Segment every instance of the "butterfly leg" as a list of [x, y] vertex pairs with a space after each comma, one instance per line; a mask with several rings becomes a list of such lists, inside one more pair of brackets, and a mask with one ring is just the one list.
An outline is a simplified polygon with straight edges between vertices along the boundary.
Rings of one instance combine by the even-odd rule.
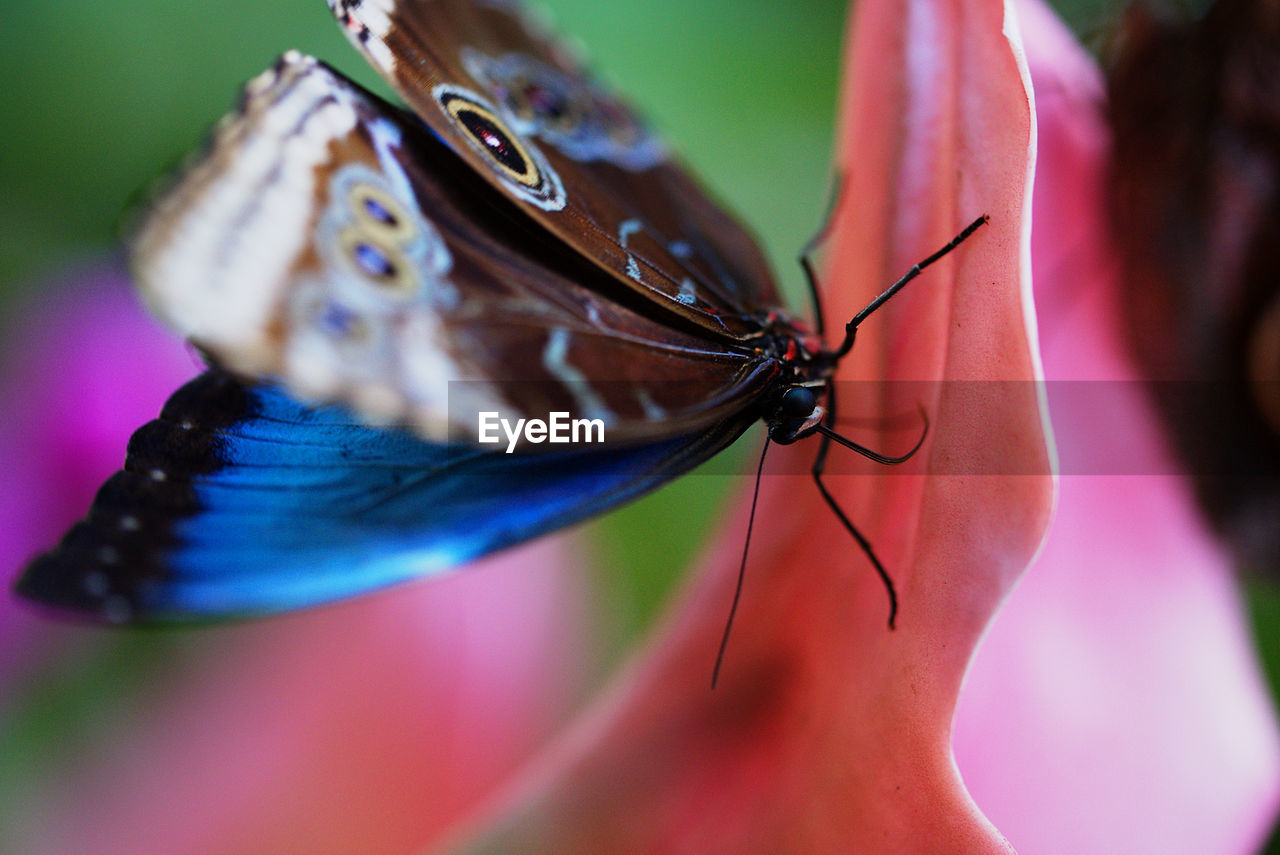
[[[824, 500], [857, 543], [872, 564], [887, 592], [890, 606], [888, 624], [890, 629], [894, 629], [898, 607], [898, 601], [895, 586], [868, 539], [857, 529], [825, 486], [823, 480], [826, 458], [832, 442], [830, 435], [823, 434], [820, 439], [820, 445], [811, 470], [816, 485]], [[835, 391], [833, 387], [829, 392], [828, 422], [834, 423], [836, 410]]]
[[842, 201], [845, 181], [843, 173], [837, 171], [833, 177], [832, 189], [827, 204], [827, 210], [821, 227], [803, 246], [799, 255], [799, 262], [805, 275], [809, 290], [814, 313], [815, 328], [818, 335], [822, 335], [824, 331], [824, 323], [816, 273], [811, 260], [812, 255], [829, 237]]

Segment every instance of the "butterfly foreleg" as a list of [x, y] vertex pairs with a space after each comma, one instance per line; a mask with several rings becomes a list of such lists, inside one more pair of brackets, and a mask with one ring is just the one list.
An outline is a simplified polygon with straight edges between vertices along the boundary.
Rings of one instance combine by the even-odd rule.
[[[819, 449], [812, 466], [811, 472], [821, 496], [870, 561], [886, 590], [890, 604], [888, 623], [890, 629], [894, 629], [898, 608], [898, 600], [895, 586], [887, 571], [875, 552], [871, 543], [850, 520], [823, 482], [826, 458], [832, 441], [831, 435], [823, 434], [820, 439]], [[831, 389], [826, 421], [834, 423], [836, 416], [835, 390]]]

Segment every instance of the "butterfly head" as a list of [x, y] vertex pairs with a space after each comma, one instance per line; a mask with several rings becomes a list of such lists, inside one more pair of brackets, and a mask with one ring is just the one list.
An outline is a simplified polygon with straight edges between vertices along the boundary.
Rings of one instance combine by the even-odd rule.
[[815, 432], [826, 416], [826, 409], [818, 404], [818, 395], [811, 387], [803, 385], [793, 385], [784, 389], [778, 400], [771, 417], [768, 421], [770, 440], [779, 444], [790, 444]]
[[794, 321], [778, 309], [768, 313], [769, 334], [766, 338], [772, 341], [775, 355], [783, 369], [775, 381], [775, 392], [767, 398], [764, 413], [771, 441], [780, 444], [789, 444], [815, 433], [828, 411], [821, 403], [826, 397], [836, 361], [818, 337], [808, 334]]

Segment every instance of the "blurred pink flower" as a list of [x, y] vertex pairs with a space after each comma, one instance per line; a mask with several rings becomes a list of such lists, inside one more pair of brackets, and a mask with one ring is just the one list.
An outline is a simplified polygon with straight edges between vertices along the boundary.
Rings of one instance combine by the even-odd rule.
[[[7, 411], [0, 423], [0, 563], [7, 578], [36, 553], [49, 547], [84, 513], [101, 483], [122, 464], [124, 445], [133, 429], [157, 414], [167, 395], [197, 372], [197, 362], [182, 344], [145, 313], [122, 275], [109, 268], [82, 273], [6, 307], [0, 355], [0, 397]], [[38, 636], [66, 639], [67, 633], [37, 619], [29, 608], [19, 606], [6, 588], [0, 603], [0, 682], [12, 682]]]
[[[428, 846], [469, 811], [553, 732], [580, 691], [588, 656], [587, 578], [569, 568], [560, 540], [550, 540], [476, 565], [464, 574], [278, 620], [178, 632], [100, 630], [44, 621], [5, 591], [0, 622], [6, 656], [0, 678], [0, 732], [51, 691], [69, 691], [92, 670], [124, 639], [162, 651], [132, 683], [114, 685], [55, 740], [10, 744], [9, 768], [27, 770], [0, 795], [0, 851], [26, 853], [312, 852], [404, 853]], [[0, 440], [5, 560], [12, 573], [83, 514], [100, 482], [120, 466], [129, 433], [158, 412], [165, 397], [198, 368], [185, 347], [146, 316], [118, 274], [87, 275], [10, 313], [26, 328], [5, 339], [3, 400], [19, 418], [6, 422]]]
[[[1280, 797], [1280, 747], [1273, 710], [1261, 679], [1228, 554], [1209, 535], [1182, 475], [1067, 475], [1062, 477], [1056, 518], [1043, 552], [996, 620], [972, 667], [956, 719], [956, 754], [963, 776], [978, 803], [1016, 848], [1030, 854], [1109, 852], [1222, 855], [1257, 851], [1274, 821]], [[1018, 6], [1035, 92], [1040, 136], [1031, 249], [1043, 360], [1048, 380], [1115, 381], [1106, 394], [1115, 411], [1084, 411], [1065, 400], [1051, 411], [1064, 460], [1116, 445], [1117, 435], [1151, 457], [1144, 471], [1176, 473], [1165, 437], [1140, 385], [1123, 336], [1117, 256], [1109, 241], [1106, 193], [1109, 141], [1101, 73], [1060, 22], [1038, 0], [1023, 0]]]

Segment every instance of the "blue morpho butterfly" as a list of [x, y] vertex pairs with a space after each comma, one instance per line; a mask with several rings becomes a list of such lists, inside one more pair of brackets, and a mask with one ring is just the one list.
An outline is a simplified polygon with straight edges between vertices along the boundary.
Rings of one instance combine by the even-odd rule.
[[[292, 52], [247, 86], [240, 109], [220, 123], [208, 148], [154, 205], [133, 243], [135, 273], [150, 307], [205, 352], [212, 368], [171, 396], [159, 418], [134, 433], [124, 467], [103, 485], [85, 519], [28, 568], [17, 589], [31, 599], [113, 621], [165, 621], [268, 614], [318, 604], [434, 573], [612, 508], [685, 472], [725, 448], [759, 418], [781, 444], [822, 431], [835, 416], [828, 383], [859, 322], [913, 275], [968, 234], [925, 261], [849, 323], [845, 343], [832, 352], [783, 312], [771, 273], [753, 238], [702, 191], [628, 108], [588, 79], [571, 58], [508, 2], [453, 0], [329, 0], [351, 40], [407, 101], [408, 111], [386, 103], [314, 59]], [[490, 410], [512, 419], [565, 411], [603, 421], [608, 442], [515, 453], [475, 442], [479, 414]], [[893, 591], [870, 546], [835, 508]], [[826, 439], [814, 470], [820, 486]]]

